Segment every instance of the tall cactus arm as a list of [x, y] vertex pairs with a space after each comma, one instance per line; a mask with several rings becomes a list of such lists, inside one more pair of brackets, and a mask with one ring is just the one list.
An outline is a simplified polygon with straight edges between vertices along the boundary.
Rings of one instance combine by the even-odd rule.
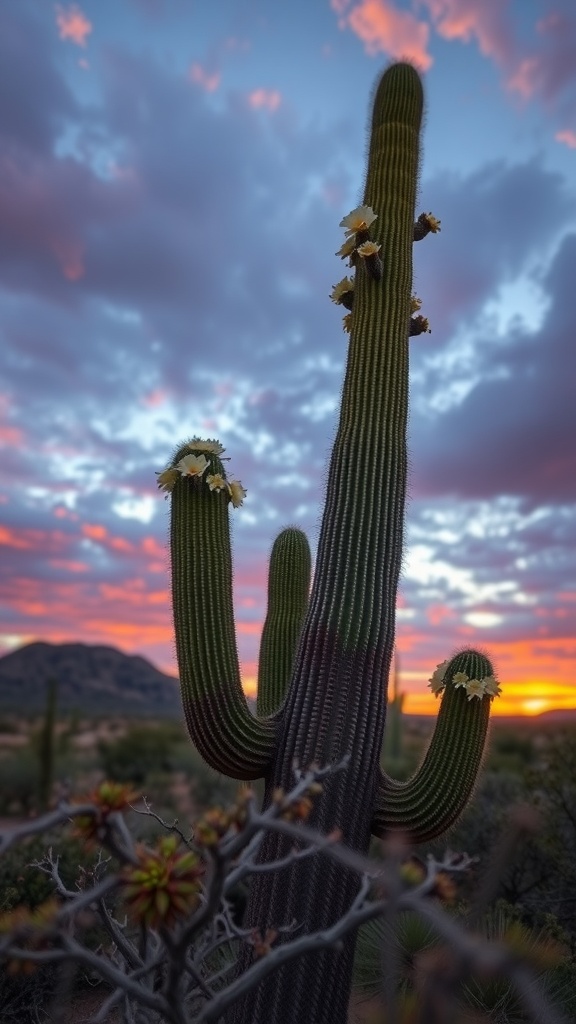
[[308, 605], [311, 571], [311, 553], [306, 535], [299, 528], [289, 527], [280, 533], [273, 544], [269, 567], [267, 613], [262, 632], [258, 671], [257, 716], [267, 716], [273, 714], [281, 707], [290, 681], [296, 651]]
[[[332, 452], [311, 597], [288, 693], [282, 710], [277, 759], [266, 793], [269, 800], [274, 786], [286, 790], [292, 785], [294, 765], [335, 763], [348, 756], [345, 766], [328, 778], [310, 820], [321, 832], [341, 828], [344, 843], [354, 850], [367, 850], [385, 714], [382, 680], [388, 676], [394, 641], [397, 585], [401, 562], [406, 480], [406, 426], [408, 407], [408, 335], [412, 278], [412, 255], [423, 89], [415, 68], [401, 63], [386, 70], [376, 91], [364, 206], [342, 220], [358, 254], [350, 326], [350, 341], [338, 428]], [[337, 951], [322, 951], [284, 966], [234, 1009], [233, 1024], [293, 1024], [306, 1020], [319, 1024], [345, 1024], [354, 948], [353, 936]], [[303, 933], [330, 927], [346, 913], [358, 891], [358, 879], [350, 871], [316, 858], [281, 872], [257, 874], [251, 883], [245, 926], [263, 928], [296, 922]], [[271, 835], [262, 846], [262, 860], [271, 861], [287, 856], [290, 846]], [[334, 301], [351, 292], [347, 280], [331, 295]]]
[[415, 775], [405, 783], [394, 780], [382, 772], [376, 794], [372, 825], [373, 834], [382, 838], [394, 831], [402, 831], [413, 843], [421, 843], [432, 839], [453, 825], [465, 808], [474, 787], [483, 755], [488, 726], [491, 701], [499, 692], [490, 661], [483, 655], [471, 649], [456, 655], [450, 662], [438, 667], [430, 684], [435, 693], [444, 692], [435, 730], [424, 760]]
[[241, 685], [233, 612], [232, 569], [229, 524], [229, 504], [241, 504], [245, 493], [239, 481], [229, 481], [220, 456], [224, 450], [219, 442], [194, 439], [177, 450], [168, 469], [159, 475], [159, 485], [171, 493], [171, 527], [172, 597], [178, 662], [184, 712], [191, 738], [203, 758], [216, 770], [235, 779], [254, 779], [265, 775], [272, 761], [275, 738], [275, 723], [271, 720], [261, 721], [250, 713]]

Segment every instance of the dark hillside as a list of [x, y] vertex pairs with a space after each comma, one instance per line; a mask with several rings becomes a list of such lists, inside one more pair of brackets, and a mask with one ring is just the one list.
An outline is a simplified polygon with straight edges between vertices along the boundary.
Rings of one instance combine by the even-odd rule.
[[139, 656], [127, 655], [112, 647], [91, 645], [80, 643], [58, 644], [35, 642], [0, 657], [0, 711], [12, 710], [26, 714], [34, 714], [43, 711], [46, 703], [46, 686], [48, 678], [55, 677], [58, 681], [58, 707], [60, 712], [76, 710], [84, 714], [180, 717], [181, 711], [178, 680], [161, 672], [145, 659]]

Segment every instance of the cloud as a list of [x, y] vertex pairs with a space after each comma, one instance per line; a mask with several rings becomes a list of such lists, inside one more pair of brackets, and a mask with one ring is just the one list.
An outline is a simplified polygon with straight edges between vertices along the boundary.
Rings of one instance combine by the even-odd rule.
[[249, 93], [248, 100], [250, 106], [255, 109], [265, 108], [272, 112], [279, 108], [281, 101], [281, 96], [279, 92], [275, 90], [267, 90], [263, 88], [258, 88]]
[[433, 344], [439, 338], [445, 341], [457, 332], [459, 336], [458, 345], [471, 333], [476, 316], [485, 317], [483, 306], [509, 282], [513, 282], [548, 259], [566, 225], [566, 212], [574, 206], [574, 196], [561, 175], [545, 168], [539, 160], [533, 159], [524, 163], [510, 164], [504, 161], [491, 162], [465, 176], [449, 171], [425, 182], [426, 205], [442, 220], [442, 233], [415, 245], [415, 287], [424, 304], [423, 309], [431, 322]]
[[[241, 659], [253, 676], [264, 612], [267, 551], [280, 528], [292, 522], [305, 527], [314, 545], [348, 341], [328, 292], [343, 270], [334, 254], [343, 240], [338, 222], [356, 200], [350, 127], [338, 120], [306, 120], [274, 90], [254, 89], [261, 105], [251, 105], [245, 78], [235, 93], [220, 86], [215, 95], [148, 53], [110, 45], [99, 55], [90, 105], [82, 106], [51, 57], [49, 23], [11, 17], [0, 40], [0, 78], [10, 89], [0, 122], [0, 331], [4, 404], [0, 401], [3, 555], [0, 599], [6, 634], [117, 643], [126, 650], [139, 650], [173, 672], [167, 545], [169, 505], [157, 491], [156, 478], [178, 441], [197, 434], [222, 438], [233, 474], [249, 489], [245, 505], [231, 516], [235, 555], [235, 592]], [[436, 662], [477, 633], [504, 652], [507, 634], [520, 649], [534, 622], [534, 595], [540, 606], [534, 665], [562, 679], [561, 656], [547, 644], [570, 651], [558, 593], [569, 592], [573, 573], [573, 461], [568, 440], [575, 428], [570, 391], [570, 270], [576, 255], [567, 215], [574, 197], [561, 177], [537, 161], [493, 162], [465, 176], [454, 171], [426, 182], [426, 202], [442, 220], [442, 233], [416, 246], [416, 285], [435, 333], [412, 346], [411, 499], [407, 521], [412, 551], [406, 559], [399, 633], [422, 691]], [[503, 293], [519, 281], [542, 300], [538, 318], [503, 316]], [[349, 1], [332, 6], [342, 18], [354, 13]], [[202, 60], [203, 75], [218, 66]]]
[[436, 32], [447, 40], [459, 40], [466, 43], [475, 40], [481, 53], [492, 59], [502, 71], [507, 90], [518, 93], [525, 100], [536, 96], [549, 102], [558, 100], [562, 93], [573, 83], [576, 72], [576, 21], [572, 5], [563, 10], [562, 0], [556, 5], [557, 9], [542, 18], [532, 26], [533, 40], [519, 40], [512, 26], [510, 6], [504, 3], [488, 4], [480, 0], [418, 0], [418, 6], [427, 8]]
[[557, 132], [554, 137], [558, 141], [566, 145], [572, 149], [576, 149], [576, 131], [570, 129], [566, 129]]
[[480, 361], [474, 383], [464, 398], [435, 419], [433, 431], [426, 415], [419, 417], [414, 429], [420, 443], [414, 461], [414, 484], [419, 493], [450, 493], [458, 497], [520, 496], [530, 503], [576, 502], [576, 406], [573, 399], [573, 382], [566, 368], [574, 365], [573, 335], [570, 314], [573, 274], [576, 257], [576, 234], [567, 234], [541, 283], [550, 303], [539, 330], [530, 333], [518, 325], [503, 338], [478, 334], [475, 339]]
[[59, 5], [56, 5], [56, 21], [59, 32], [59, 37], [63, 40], [70, 40], [76, 45], [82, 47], [86, 47], [87, 43], [87, 38], [93, 29], [93, 25], [83, 13], [77, 5], [73, 4], [66, 10]]
[[68, 119], [78, 114], [77, 102], [70, 88], [56, 68], [52, 58], [48, 34], [37, 20], [29, 15], [27, 6], [18, 4], [18, 14], [14, 5], [5, 6], [2, 12], [2, 30], [0, 34], [0, 140], [3, 164], [9, 164], [21, 147], [36, 154], [48, 154], [55, 135], [59, 133]]
[[483, 55], [492, 57], [499, 63], [508, 59], [514, 50], [512, 35], [507, 17], [506, 4], [487, 4], [480, 0], [418, 0], [418, 6], [426, 6], [433, 21], [435, 30], [445, 39], [467, 42], [474, 38], [477, 42], [480, 50]]
[[221, 78], [219, 71], [209, 72], [204, 68], [198, 62], [194, 62], [189, 69], [189, 76], [190, 80], [199, 85], [207, 92], [212, 92], [216, 90], [220, 84]]
[[[549, 102], [557, 100], [573, 86], [576, 69], [576, 20], [572, 3], [564, 5], [560, 1], [555, 5], [557, 9], [538, 21], [536, 25], [538, 37], [534, 50], [525, 60], [522, 74], [519, 80], [520, 86], [529, 95], [537, 94]], [[572, 96], [571, 106], [574, 113], [574, 101]]]
[[426, 24], [417, 20], [413, 15], [396, 7], [388, 0], [362, 0], [349, 10], [351, 0], [331, 0], [331, 6], [340, 16], [338, 23], [341, 29], [350, 28], [365, 45], [366, 52], [372, 57], [381, 51], [394, 58], [413, 61], [422, 71], [426, 71], [432, 64], [432, 59], [427, 50], [429, 30]]

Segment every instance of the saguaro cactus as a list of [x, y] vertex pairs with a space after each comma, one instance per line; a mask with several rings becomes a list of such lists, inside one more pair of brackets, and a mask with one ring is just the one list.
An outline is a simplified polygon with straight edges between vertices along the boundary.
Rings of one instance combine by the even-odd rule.
[[[330, 775], [309, 821], [322, 832], [340, 828], [345, 844], [366, 852], [371, 833], [382, 836], [399, 829], [418, 843], [444, 831], [461, 812], [471, 792], [482, 755], [491, 700], [499, 691], [487, 658], [473, 651], [463, 651], [435, 671], [430, 684], [435, 694], [445, 690], [433, 739], [420, 769], [410, 781], [399, 784], [382, 773], [379, 766], [386, 706], [386, 686], [394, 644], [397, 586], [402, 553], [405, 506], [409, 336], [429, 329], [412, 294], [412, 243], [440, 226], [430, 213], [414, 220], [423, 96], [420, 78], [412, 66], [400, 62], [383, 73], [375, 97], [364, 205], [342, 220], [347, 236], [339, 255], [350, 260], [356, 276], [335, 286], [331, 297], [350, 311], [344, 319], [350, 339], [338, 430], [332, 453], [313, 586], [307, 601], [309, 552], [299, 530], [282, 534], [272, 556], [269, 612], [263, 639], [259, 679], [258, 716], [250, 714], [241, 686], [233, 620], [231, 559], [228, 520], [229, 504], [241, 505], [245, 492], [238, 481], [228, 480], [220, 442], [195, 438], [178, 448], [158, 484], [172, 494], [171, 537], [175, 630], [184, 709], [191, 737], [208, 764], [236, 779], [264, 778], [266, 803], [277, 786], [288, 790], [294, 781], [293, 767], [340, 762], [347, 755], [346, 767]], [[340, 950], [325, 950], [290, 961], [236, 1006], [228, 1019], [238, 1024], [345, 1024], [354, 946], [353, 937]], [[327, 928], [346, 913], [359, 887], [358, 875], [320, 855], [254, 877], [250, 891], [246, 924], [263, 930], [295, 922], [299, 935]], [[266, 840], [263, 856], [268, 862], [286, 855], [291, 845], [275, 834]]]

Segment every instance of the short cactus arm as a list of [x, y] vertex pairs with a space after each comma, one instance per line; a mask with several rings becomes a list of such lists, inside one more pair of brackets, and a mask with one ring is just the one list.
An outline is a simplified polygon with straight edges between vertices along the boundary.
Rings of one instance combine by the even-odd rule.
[[468, 650], [458, 654], [449, 663], [439, 667], [430, 684], [438, 692], [445, 688], [433, 736], [421, 766], [408, 782], [398, 782], [381, 772], [376, 794], [372, 825], [372, 833], [382, 838], [393, 832], [403, 832], [414, 844], [429, 841], [452, 826], [464, 810], [474, 787], [483, 755], [488, 726], [491, 700], [499, 692], [490, 663], [484, 655]]
[[229, 482], [219, 455], [223, 449], [217, 442], [200, 442], [195, 439], [177, 450], [169, 468], [159, 476], [159, 485], [172, 492], [171, 520], [172, 594], [177, 654], [184, 711], [191, 738], [203, 758], [216, 770], [235, 779], [253, 779], [263, 776], [270, 766], [274, 750], [275, 726], [273, 720], [261, 721], [250, 713], [241, 685], [233, 613], [232, 566], [229, 526], [229, 506], [237, 495], [240, 504], [244, 493], [239, 482]]
[[267, 716], [276, 712], [282, 705], [290, 680], [296, 651], [308, 605], [311, 573], [311, 555], [308, 541], [303, 531], [291, 526], [282, 531], [275, 540], [270, 557], [267, 613], [263, 628], [260, 649], [258, 676], [257, 711], [258, 716]]

